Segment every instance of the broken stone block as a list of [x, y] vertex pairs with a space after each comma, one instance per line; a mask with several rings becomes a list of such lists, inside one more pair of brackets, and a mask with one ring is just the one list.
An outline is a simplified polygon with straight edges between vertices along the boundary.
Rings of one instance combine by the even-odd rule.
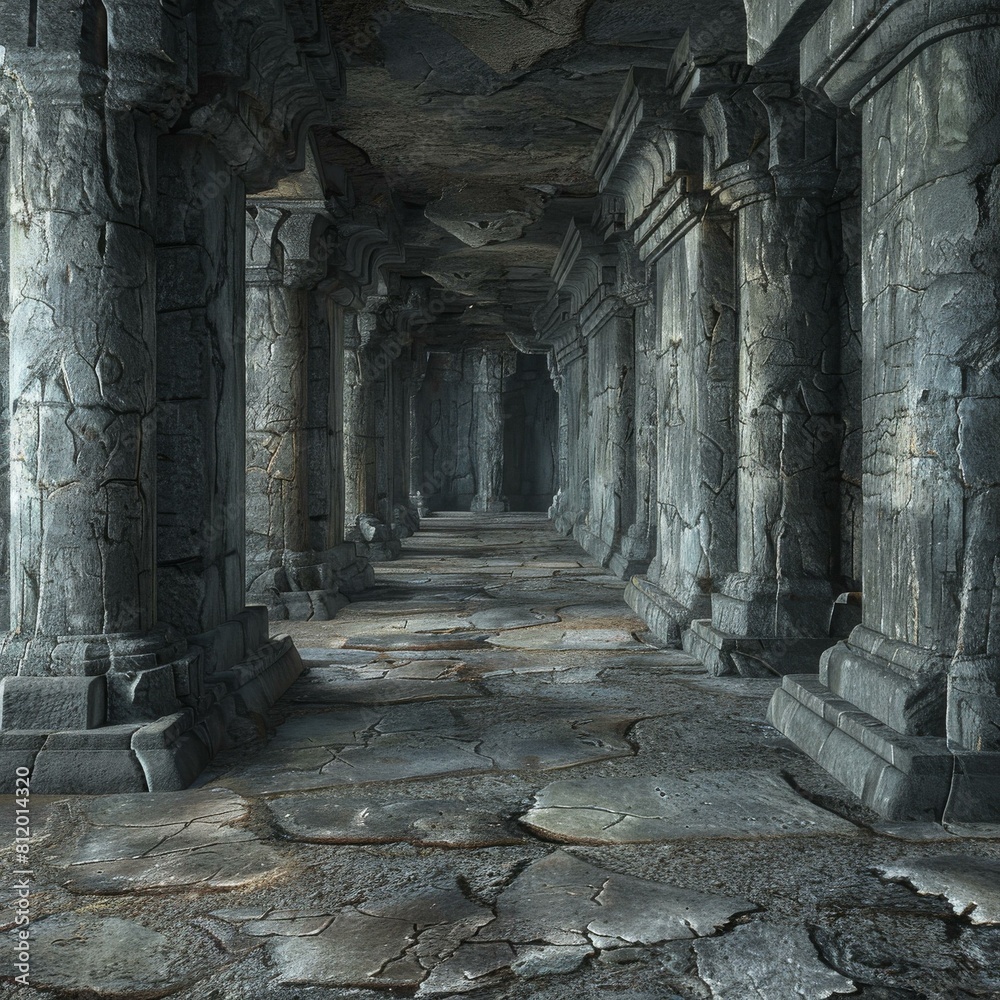
[[49, 677], [33, 676], [9, 676], [0, 681], [0, 728], [7, 730], [42, 731], [89, 730], [103, 725], [105, 721], [107, 696], [105, 678], [101, 676], [80, 677], [76, 676]]

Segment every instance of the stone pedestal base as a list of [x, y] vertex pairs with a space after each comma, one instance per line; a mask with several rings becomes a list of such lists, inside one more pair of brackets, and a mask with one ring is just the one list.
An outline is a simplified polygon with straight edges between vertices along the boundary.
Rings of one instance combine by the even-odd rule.
[[946, 733], [947, 680], [952, 657], [946, 654], [937, 655], [921, 648], [887, 638], [863, 625], [852, 630], [848, 640], [837, 644], [825, 651], [820, 663], [820, 681], [836, 695], [881, 720], [899, 732], [909, 735], [945, 737]]
[[704, 663], [709, 673], [715, 676], [735, 676], [761, 677], [799, 673], [816, 672], [822, 655], [829, 646], [830, 637], [768, 637], [736, 636], [715, 628], [710, 620], [695, 620], [683, 635], [683, 650]]
[[618, 550], [612, 554], [608, 562], [608, 568], [621, 579], [628, 580], [645, 573], [649, 567], [649, 560], [634, 558]]
[[617, 550], [611, 557], [608, 567], [622, 579], [629, 580], [637, 576], [644, 576], [648, 570], [656, 547], [643, 531], [631, 526], [622, 538]]
[[830, 636], [836, 595], [827, 581], [809, 579], [783, 580], [779, 588], [773, 580], [734, 572], [727, 577], [719, 591], [712, 594], [712, 620], [716, 627], [733, 635], [768, 636]]
[[614, 550], [612, 545], [595, 533], [585, 524], [577, 523], [572, 530], [573, 537], [598, 564], [606, 568], [609, 564]]
[[944, 738], [904, 735], [840, 697], [815, 676], [786, 676], [771, 700], [767, 720], [874, 811], [888, 819], [899, 820], [997, 823], [1000, 819], [1000, 753], [951, 752]]
[[331, 620], [348, 602], [345, 594], [352, 593], [371, 585], [373, 577], [367, 572], [368, 554], [359, 551], [359, 545], [351, 540], [322, 553], [285, 553], [280, 565], [269, 567], [252, 574], [247, 596], [265, 607], [271, 620]]
[[29, 768], [32, 793], [38, 794], [90, 794], [180, 790], [190, 785], [217, 752], [227, 745], [227, 728], [237, 715], [264, 714], [300, 674], [304, 666], [290, 638], [268, 639], [265, 608], [250, 608], [231, 622], [190, 641], [196, 670], [175, 672], [174, 693], [182, 709], [149, 723], [132, 723], [62, 731], [0, 730], [0, 794], [13, 794], [16, 768]]
[[504, 498], [486, 497], [477, 496], [473, 498], [470, 506], [471, 512], [482, 513], [501, 513], [506, 512], [509, 508], [508, 502]]
[[708, 604], [696, 611], [686, 607], [644, 576], [634, 575], [625, 590], [625, 600], [647, 624], [654, 636], [661, 641], [675, 647], [680, 647], [683, 633], [688, 629], [698, 613], [705, 614], [709, 609]]

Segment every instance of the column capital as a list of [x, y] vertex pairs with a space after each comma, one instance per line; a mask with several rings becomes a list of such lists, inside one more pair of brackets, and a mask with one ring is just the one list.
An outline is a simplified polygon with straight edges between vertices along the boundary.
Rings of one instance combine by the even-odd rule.
[[701, 110], [706, 132], [706, 187], [727, 207], [737, 210], [753, 202], [768, 198], [821, 196], [832, 189], [838, 176], [836, 157], [836, 112], [825, 100], [788, 81], [771, 81], [738, 88], [724, 97], [712, 95]]
[[277, 281], [291, 288], [309, 289], [315, 287], [326, 275], [329, 253], [323, 236], [330, 222], [323, 202], [303, 202], [268, 200], [248, 201], [246, 254], [248, 282], [256, 284], [265, 284]]
[[107, 108], [139, 111], [151, 115], [162, 128], [170, 127], [197, 89], [195, 76], [195, 45], [187, 3], [160, 4], [159, 0], [135, 0], [129, 3], [58, 4], [41, 2], [36, 7], [21, 0], [0, 0], [0, 95], [15, 104], [29, 95], [34, 106], [63, 106], [79, 104], [84, 96], [101, 98]]
[[803, 40], [801, 48], [801, 72], [803, 85], [824, 92], [837, 105], [854, 107], [863, 102], [922, 50], [946, 37], [965, 32], [996, 32], [1000, 27], [1000, 0], [883, 0], [873, 3], [861, 3], [857, 0], [834, 0]]

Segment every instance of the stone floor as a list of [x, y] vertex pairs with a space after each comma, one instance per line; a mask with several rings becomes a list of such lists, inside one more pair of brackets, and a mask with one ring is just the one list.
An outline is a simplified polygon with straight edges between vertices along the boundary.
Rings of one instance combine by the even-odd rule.
[[[401, 561], [378, 567], [377, 585], [330, 621], [290, 625], [309, 668], [268, 717], [243, 724], [240, 744], [217, 759], [197, 789], [173, 794], [32, 800], [31, 989], [12, 984], [13, 947], [5, 948], [0, 996], [313, 1000], [399, 995], [503, 1000], [619, 997], [625, 1000], [789, 1000], [846, 994], [883, 1000], [1000, 996], [1000, 829], [884, 825], [866, 813], [763, 720], [774, 681], [711, 678], [686, 654], [656, 647], [621, 599], [623, 586], [535, 515], [437, 515], [406, 543]], [[16, 880], [2, 887], [4, 930], [12, 933]], [[2, 807], [13, 830], [13, 800]]]

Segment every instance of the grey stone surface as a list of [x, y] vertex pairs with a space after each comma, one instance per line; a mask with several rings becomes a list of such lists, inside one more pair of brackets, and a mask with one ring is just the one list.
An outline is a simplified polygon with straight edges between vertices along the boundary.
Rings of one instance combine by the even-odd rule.
[[0, 728], [8, 730], [87, 730], [102, 726], [106, 719], [106, 686], [104, 677], [5, 677], [0, 683]]
[[443, 704], [343, 708], [288, 721], [276, 738], [236, 775], [219, 777], [218, 781], [242, 792], [265, 793], [412, 779], [451, 773], [558, 768], [631, 754], [632, 750], [623, 737], [634, 720], [610, 714], [594, 715], [581, 706], [579, 714], [570, 707], [556, 706], [525, 722], [490, 722], [488, 707], [454, 709]]
[[[776, 785], [839, 829], [870, 828], [877, 817], [763, 720], [775, 680], [710, 677], [675, 650], [468, 650], [459, 659], [418, 649], [386, 655], [342, 648], [338, 629], [470, 616], [495, 605], [484, 584], [496, 580], [493, 557], [509, 573], [516, 565], [562, 564], [535, 588], [505, 592], [504, 604], [559, 610], [564, 631], [604, 627], [615, 618], [635, 621], [573, 541], [559, 536], [537, 515], [430, 517], [397, 564], [378, 566], [379, 591], [349, 605], [332, 621], [289, 622], [310, 662], [372, 683], [371, 700], [381, 698], [375, 685], [412, 673], [414, 681], [478, 683], [479, 699], [329, 711], [329, 705], [283, 699], [233, 728], [239, 743], [215, 758], [223, 785], [242, 785], [242, 795], [219, 789], [218, 775], [208, 774], [203, 788], [160, 795], [31, 797], [32, 925], [49, 959], [99, 936], [84, 926], [81, 941], [61, 922], [54, 937], [42, 936], [47, 920], [118, 920], [109, 936], [137, 950], [125, 986], [112, 959], [95, 969], [85, 956], [68, 963], [58, 987], [38, 994], [147, 996], [170, 990], [180, 998], [369, 994], [394, 984], [420, 996], [488, 996], [497, 1000], [611, 996], [709, 998], [714, 988], [742, 998], [749, 972], [782, 998], [828, 986], [830, 968], [857, 985], [858, 996], [952, 1000], [996, 993], [998, 926], [953, 917], [950, 902], [921, 896], [875, 871], [912, 866], [926, 855], [952, 854], [978, 859], [987, 877], [996, 847], [989, 831], [948, 823], [949, 841], [914, 843], [874, 828], [859, 835], [831, 831], [810, 836], [731, 835], [772, 816], [780, 830], [784, 805], [765, 814], [754, 788]], [[515, 821], [554, 778], [594, 786], [605, 799], [660, 776], [686, 792], [696, 820], [731, 817], [730, 836], [688, 835], [665, 843], [577, 845], [556, 850]], [[429, 736], [497, 754], [498, 766], [393, 780], [404, 764], [388, 764], [382, 779], [293, 790], [274, 764], [338, 741], [344, 746]], [[133, 746], [161, 746], [195, 731], [176, 718], [135, 729]], [[0, 734], [0, 744], [28, 752], [73, 734]], [[636, 719], [613, 755], [594, 720]], [[751, 776], [723, 790], [705, 785], [721, 772]], [[0, 886], [0, 908], [18, 906], [16, 880]], [[126, 737], [111, 727], [90, 731], [95, 746]], [[262, 608], [246, 618], [246, 636], [260, 642]], [[692, 949], [731, 942], [722, 961]], [[357, 737], [358, 727], [377, 722], [382, 735]], [[748, 937], [742, 928], [762, 923], [773, 931]], [[12, 824], [0, 846], [9, 854], [16, 841]], [[569, 769], [541, 774], [540, 764], [569, 763]], [[0, 993], [24, 992], [5, 980]]]
[[944, 896], [956, 915], [967, 917], [973, 924], [1000, 924], [1000, 863], [993, 859], [960, 855], [935, 855], [881, 867], [882, 874], [888, 879], [905, 882], [922, 895]]
[[554, 782], [536, 793], [532, 808], [519, 819], [524, 826], [546, 839], [571, 843], [647, 843], [695, 838], [829, 835], [854, 836], [858, 831], [852, 824], [806, 801], [781, 780], [763, 772], [709, 772], [682, 779], [659, 777], [624, 779], [573, 779]]
[[717, 939], [698, 941], [695, 945], [699, 976], [710, 986], [712, 998], [723, 1000], [785, 1000], [791, 996], [808, 1000], [821, 1000], [834, 995], [855, 993], [855, 983], [822, 963], [805, 929], [770, 925], [758, 922], [738, 927], [730, 934]]
[[278, 855], [245, 826], [250, 805], [232, 792], [215, 789], [193, 793], [162, 792], [154, 796], [112, 795], [93, 800], [58, 802], [50, 812], [41, 835], [50, 863], [60, 868], [60, 881], [70, 892], [82, 894], [119, 895], [135, 892], [174, 892], [196, 890], [223, 890], [246, 887], [272, 879], [281, 867]]
[[[67, 914], [50, 916], [33, 924], [31, 930], [30, 984], [36, 989], [63, 991], [91, 990], [96, 986], [100, 996], [168, 995], [192, 980], [194, 972], [177, 952], [175, 943], [162, 933], [138, 921], [92, 914]], [[8, 951], [13, 951], [12, 939], [17, 932], [8, 932]]]
[[294, 839], [322, 843], [387, 843], [406, 842], [431, 847], [479, 847], [522, 843], [525, 838], [513, 826], [460, 800], [410, 799], [378, 803], [367, 797], [361, 798], [346, 796], [339, 790], [334, 793], [315, 793], [299, 796], [283, 796], [270, 802], [269, 807], [281, 832]]

